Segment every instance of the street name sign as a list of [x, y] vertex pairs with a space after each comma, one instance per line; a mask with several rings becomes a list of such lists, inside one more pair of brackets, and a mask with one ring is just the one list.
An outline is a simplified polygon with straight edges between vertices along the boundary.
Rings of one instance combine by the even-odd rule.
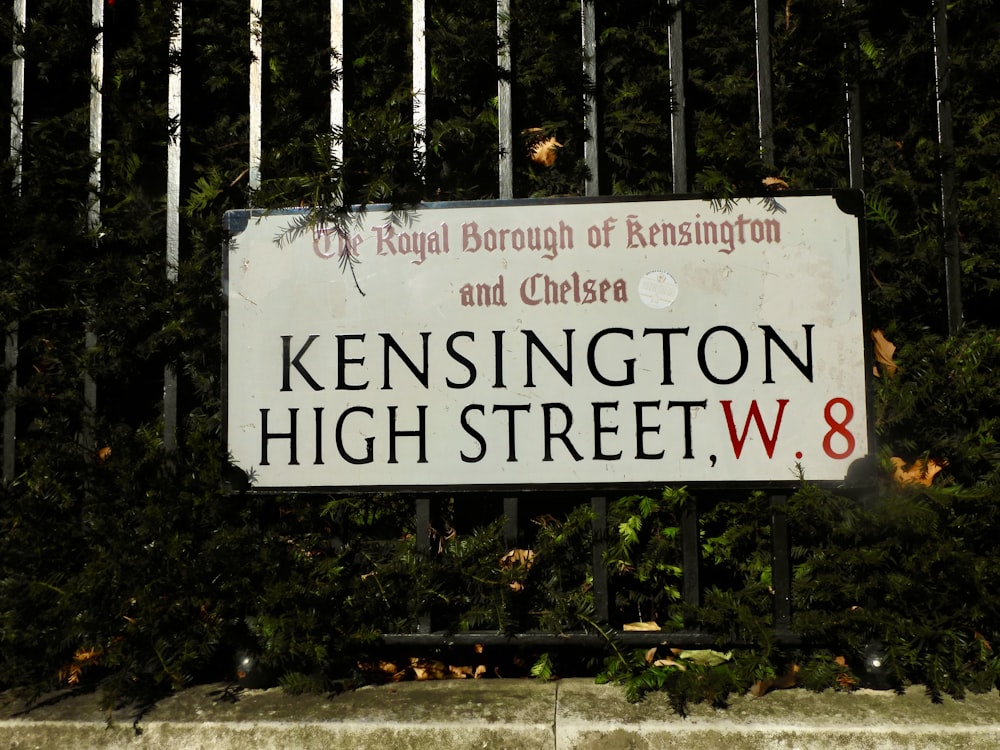
[[224, 261], [225, 422], [228, 451], [258, 490], [447, 489], [735, 484], [749, 486], [811, 481], [844, 483], [851, 467], [871, 451], [862, 241], [862, 198], [854, 190], [716, 202], [699, 198], [546, 200], [424, 205], [394, 213], [380, 208], [348, 213], [333, 225], [311, 222], [306, 211], [237, 211], [226, 214], [231, 236]]

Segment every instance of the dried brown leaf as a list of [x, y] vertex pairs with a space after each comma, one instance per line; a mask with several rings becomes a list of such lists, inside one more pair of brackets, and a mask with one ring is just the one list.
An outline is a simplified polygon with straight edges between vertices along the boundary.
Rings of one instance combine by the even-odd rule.
[[770, 689], [773, 681], [769, 679], [764, 680], [756, 680], [750, 689], [750, 694], [754, 697], [761, 697], [767, 693]]
[[893, 478], [899, 485], [918, 484], [930, 487], [935, 476], [947, 465], [946, 461], [939, 462], [932, 458], [922, 458], [914, 461], [909, 467], [901, 457], [891, 457], [894, 470]]
[[652, 666], [657, 667], [675, 667], [682, 671], [686, 671], [686, 666], [682, 663], [669, 658], [660, 659], [653, 662]]
[[854, 689], [857, 685], [857, 681], [849, 674], [845, 672], [837, 675], [836, 680], [839, 688], [846, 691]]
[[562, 146], [554, 137], [550, 137], [537, 141], [530, 147], [529, 152], [532, 161], [545, 167], [550, 167], [556, 163], [556, 159]]
[[551, 526], [558, 526], [559, 522], [557, 518], [551, 514], [546, 514], [533, 518], [532, 522], [544, 529], [547, 529]]
[[428, 680], [437, 680], [444, 679], [452, 675], [451, 668], [446, 665], [442, 662], [435, 660], [427, 660], [415, 658], [411, 658], [411, 662], [409, 670], [413, 673], [415, 679], [419, 681]]
[[654, 621], [649, 621], [647, 622], [638, 622], [623, 624], [622, 630], [628, 632], [652, 632], [660, 630], [660, 626]]
[[756, 697], [762, 696], [771, 690], [780, 689], [788, 689], [796, 686], [798, 682], [798, 673], [800, 668], [797, 664], [793, 664], [789, 671], [783, 675], [772, 678], [759, 680], [752, 686], [750, 692]]
[[893, 356], [896, 350], [896, 346], [885, 338], [883, 330], [878, 329], [873, 329], [870, 335], [874, 343], [876, 364], [874, 371], [876, 377], [880, 375], [878, 366], [881, 365], [887, 376], [892, 378], [898, 369], [893, 360]]
[[103, 659], [103, 649], [99, 647], [93, 648], [79, 648], [74, 654], [72, 662], [58, 670], [58, 677], [60, 681], [64, 681], [69, 685], [78, 685], [82, 676], [84, 670], [92, 666], [101, 664]]
[[534, 551], [529, 549], [512, 549], [501, 558], [500, 563], [501, 568], [505, 570], [512, 569], [515, 565], [525, 568], [526, 570], [530, 569], [533, 563]]

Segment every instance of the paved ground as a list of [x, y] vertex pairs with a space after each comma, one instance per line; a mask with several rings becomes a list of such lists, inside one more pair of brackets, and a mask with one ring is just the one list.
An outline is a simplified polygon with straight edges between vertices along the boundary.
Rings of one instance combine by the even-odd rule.
[[223, 685], [196, 686], [166, 699], [140, 718], [125, 710], [109, 717], [98, 708], [96, 695], [56, 699], [27, 711], [11, 696], [0, 696], [0, 747], [21, 750], [59, 748], [168, 748], [180, 750], [304, 750], [342, 748], [369, 750], [480, 748], [519, 750], [645, 750], [649, 748], [723, 749], [792, 748], [1000, 748], [1000, 697], [995, 693], [933, 705], [919, 688], [900, 696], [889, 692], [813, 693], [797, 689], [772, 692], [760, 698], [738, 697], [723, 712], [696, 705], [687, 719], [673, 715], [663, 695], [651, 695], [642, 704], [627, 704], [619, 687], [597, 685], [585, 678], [550, 682], [490, 679], [400, 683], [331, 696], [291, 696], [279, 690], [246, 690], [232, 696]]

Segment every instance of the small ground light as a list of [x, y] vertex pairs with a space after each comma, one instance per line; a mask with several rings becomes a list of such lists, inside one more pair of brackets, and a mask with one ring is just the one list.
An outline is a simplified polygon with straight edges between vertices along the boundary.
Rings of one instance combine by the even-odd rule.
[[268, 687], [273, 683], [271, 672], [260, 665], [259, 658], [254, 654], [248, 651], [238, 651], [235, 655], [235, 671], [238, 685], [242, 688], [253, 689]]
[[883, 643], [875, 640], [866, 647], [863, 657], [863, 670], [862, 683], [864, 687], [881, 690], [890, 689], [891, 685], [888, 667], [886, 650]]

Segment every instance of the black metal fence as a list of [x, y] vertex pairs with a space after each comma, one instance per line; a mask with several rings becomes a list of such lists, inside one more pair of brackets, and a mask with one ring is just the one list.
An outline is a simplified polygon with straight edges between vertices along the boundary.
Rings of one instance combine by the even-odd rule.
[[[719, 635], [690, 627], [684, 630], [624, 631], [614, 606], [614, 593], [611, 588], [605, 556], [608, 546], [608, 497], [594, 494], [589, 500], [593, 516], [592, 560], [594, 613], [597, 622], [609, 624], [613, 632], [526, 632], [513, 634], [492, 632], [455, 632], [438, 629], [429, 614], [420, 618], [417, 633], [383, 634], [383, 640], [390, 645], [439, 647], [446, 646], [496, 645], [545, 648], [562, 647], [600, 648], [606, 645], [609, 637], [628, 647], [649, 647], [665, 644], [678, 648], [704, 648], [721, 646]], [[775, 642], [787, 646], [797, 645], [803, 639], [793, 630], [792, 605], [791, 539], [784, 508], [788, 495], [775, 493], [771, 498], [771, 553], [773, 601], [772, 625]], [[683, 579], [681, 588], [682, 604], [692, 609], [702, 604], [702, 546], [697, 497], [694, 502], [685, 504], [680, 513]], [[416, 499], [416, 523], [419, 551], [426, 555], [433, 554], [434, 536], [432, 532], [436, 500], [428, 497]], [[516, 549], [521, 542], [522, 499], [516, 496], [503, 498], [505, 546]], [[726, 639], [729, 646], [749, 645]]]
[[[181, 205], [186, 115], [181, 108], [185, 77], [183, 44], [198, 20], [184, 16], [184, 2], [176, 0], [168, 58], [164, 133], [167, 182], [162, 186], [166, 213], [163, 266], [167, 279], [176, 282], [183, 230]], [[956, 330], [962, 319], [962, 305], [958, 289], [958, 252], [946, 3], [935, 1], [933, 30], [937, 103], [937, 145], [941, 154], [941, 215], [944, 256], [947, 268], [949, 328]], [[251, 0], [245, 18], [232, 21], [246, 27], [246, 45], [250, 62], [247, 72], [248, 150], [246, 160], [250, 196], [261, 186], [261, 161], [271, 145], [262, 140], [263, 123], [267, 110], [262, 79], [267, 61], [263, 45], [271, 24], [266, 0]], [[688, 169], [690, 114], [685, 93], [684, 18], [692, 12], [678, 0], [671, 0], [670, 22], [663, 32], [668, 41], [672, 106], [669, 114], [673, 192], [687, 193], [690, 183]], [[496, 113], [497, 197], [513, 198], [517, 142], [512, 123], [512, 76], [509, 32], [511, 13], [510, 0], [498, 0], [496, 17], [497, 53]], [[580, 7], [579, 65], [587, 82], [582, 108], [587, 136], [583, 156], [586, 178], [581, 193], [598, 196], [602, 184], [600, 150], [603, 136], [593, 92], [599, 85], [597, 62], [600, 52], [596, 29], [597, 0], [582, 0]], [[89, 137], [90, 150], [97, 158], [89, 178], [88, 231], [97, 236], [101, 227], [103, 101], [105, 52], [103, 35], [109, 3], [92, 0], [91, 26], [80, 31], [92, 35]], [[776, 162], [772, 111], [770, 21], [775, 11], [766, 0], [754, 0], [757, 104], [756, 119], [760, 159], [768, 165]], [[783, 511], [784, 495], [775, 494], [772, 501], [773, 630], [780, 641], [795, 641], [791, 604], [790, 539]], [[405, 10], [412, 11], [413, 152], [420, 158], [426, 145], [428, 70], [426, 15], [428, 0], [414, 0]], [[600, 634], [529, 634], [440, 633], [426, 616], [417, 633], [386, 635], [387, 642], [422, 644], [499, 642], [548, 645], [560, 643], [599, 644]], [[16, 400], [20, 354], [18, 321], [6, 321], [4, 365], [8, 384], [3, 421], [2, 460], [3, 479], [13, 481], [19, 470]], [[15, 36], [12, 64], [10, 150], [16, 187], [23, 177], [20, 169], [24, 127], [32, 118], [33, 91], [26, 87], [27, 72], [43, 61], [26, 57]], [[335, 83], [329, 92], [329, 131], [343, 133], [346, 114], [344, 91], [351, 72], [343, 70], [344, 51], [351, 43], [344, 31], [344, 0], [331, 0], [328, 18], [331, 78]], [[613, 623], [612, 600], [604, 558], [607, 542], [607, 498], [596, 492], [589, 500], [594, 514], [593, 587], [597, 619]], [[864, 187], [859, 81], [842, 80], [843, 124], [848, 149], [845, 169], [850, 187]], [[685, 509], [682, 520], [683, 554], [683, 602], [699, 605], [702, 589], [698, 513], [695, 504]], [[166, 451], [173, 449], [178, 428], [178, 375], [170, 364], [163, 370], [163, 440]], [[511, 547], [518, 545], [522, 499], [504, 498], [505, 538]], [[670, 642], [679, 646], [715, 644], [713, 635], [691, 631], [670, 633]], [[436, 500], [427, 496], [416, 501], [416, 529], [429, 530]], [[22, 29], [32, 23], [28, 0], [13, 0], [14, 22]], [[83, 391], [90, 410], [100, 410], [102, 395], [86, 372]], [[635, 645], [661, 643], [663, 633], [623, 633], [620, 637]], [[340, 161], [353, 144], [333, 138], [334, 158]], [[428, 553], [433, 542], [429, 533], [420, 533], [418, 544]], [[93, 333], [87, 332], [87, 344], [94, 343]]]

